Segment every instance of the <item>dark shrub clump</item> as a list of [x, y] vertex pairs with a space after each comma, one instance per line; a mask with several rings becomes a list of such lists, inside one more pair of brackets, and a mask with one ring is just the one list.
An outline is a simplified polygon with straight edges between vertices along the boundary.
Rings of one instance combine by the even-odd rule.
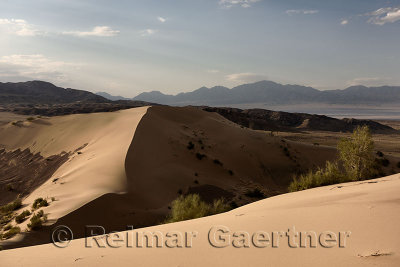
[[46, 217], [44, 214], [43, 210], [42, 210], [35, 214], [34, 214], [30, 220], [30, 223], [27, 225], [30, 230], [38, 230], [42, 228], [44, 222], [46, 222]]
[[26, 218], [28, 216], [31, 214], [28, 210], [23, 211], [20, 215], [16, 216], [16, 218], [15, 219], [18, 224], [23, 222]]
[[8, 239], [12, 237], [21, 232], [21, 231], [20, 227], [15, 226], [17, 227], [12, 227], [12, 228], [7, 231], [9, 232], [5, 232], [2, 237], [4, 238], [2, 239]]
[[46, 200], [42, 198], [39, 198], [35, 200], [32, 206], [33, 209], [37, 209], [41, 207], [45, 207], [49, 205], [48, 204], [47, 200]]
[[194, 145], [192, 141], [190, 141], [187, 146], [187, 149], [190, 150], [194, 149]]
[[197, 159], [201, 160], [205, 157], [207, 156], [205, 155], [200, 153], [196, 153], [196, 155]]
[[256, 188], [252, 190], [248, 190], [245, 194], [247, 197], [256, 198], [260, 199], [265, 197], [264, 193], [258, 188]]

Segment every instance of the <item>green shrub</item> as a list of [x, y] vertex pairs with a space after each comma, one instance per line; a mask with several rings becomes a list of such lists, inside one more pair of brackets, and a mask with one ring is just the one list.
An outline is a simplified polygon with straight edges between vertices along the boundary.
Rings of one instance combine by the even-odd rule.
[[30, 220], [30, 223], [27, 225], [30, 230], [38, 230], [42, 228], [44, 222], [48, 221], [47, 220], [46, 216], [44, 214], [43, 210], [42, 210], [35, 214], [34, 214]]
[[12, 237], [21, 232], [21, 231], [20, 227], [16, 226], [17, 227], [12, 227], [9, 231], [4, 233], [2, 237], [4, 239], [8, 239]]
[[303, 190], [320, 186], [328, 185], [345, 182], [352, 180], [349, 178], [339, 170], [337, 162], [331, 162], [327, 161], [325, 168], [318, 168], [318, 170], [314, 172], [312, 171], [294, 178], [294, 179], [289, 186], [288, 190], [291, 192]]
[[37, 209], [41, 207], [45, 207], [49, 205], [48, 204], [47, 200], [46, 200], [42, 198], [39, 198], [35, 200], [32, 206], [33, 209]]
[[11, 229], [13, 227], [11, 226], [13, 225], [9, 224], [4, 227], [4, 231], [7, 231]]
[[171, 209], [171, 213], [166, 222], [168, 223], [181, 221], [198, 218], [228, 211], [231, 208], [221, 199], [217, 200], [216, 199], [212, 205], [205, 202], [201, 200], [198, 194], [191, 194], [184, 196], [182, 195], [172, 202]]
[[11, 212], [10, 212], [6, 214], [0, 214], [0, 227], [2, 227], [2, 226], [7, 224], [12, 221], [14, 214]]
[[17, 198], [16, 200], [12, 202], [0, 207], [0, 212], [5, 213], [11, 212], [18, 209], [22, 206], [22, 202], [20, 198]]
[[339, 141], [338, 146], [339, 153], [340, 159], [345, 169], [347, 176], [353, 180], [358, 180], [370, 178], [370, 177], [374, 162], [373, 152], [374, 148], [374, 143], [371, 136], [371, 133], [368, 126], [361, 126], [363, 127], [358, 126], [354, 131], [351, 138], [346, 138]]
[[18, 224], [23, 222], [26, 218], [28, 216], [31, 214], [28, 210], [23, 211], [20, 215], [16, 216], [16, 218], [15, 219]]

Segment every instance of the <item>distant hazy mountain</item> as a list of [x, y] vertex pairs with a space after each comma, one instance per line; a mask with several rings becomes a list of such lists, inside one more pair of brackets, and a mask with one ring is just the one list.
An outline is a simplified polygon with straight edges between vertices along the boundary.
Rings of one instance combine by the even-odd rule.
[[97, 92], [96, 94], [101, 96], [109, 100], [115, 101], [118, 100], [129, 100], [131, 99], [120, 96], [114, 96], [106, 92]]
[[231, 89], [220, 86], [209, 88], [203, 87], [191, 92], [174, 95], [166, 95], [158, 91], [142, 93], [132, 99], [162, 104], [179, 105], [219, 105], [260, 103], [275, 105], [273, 104], [297, 104], [316, 103], [339, 104], [369, 104], [400, 103], [400, 86], [386, 86], [376, 87], [354, 86], [341, 90], [333, 90], [321, 91], [310, 87], [295, 85], [284, 85], [269, 81], [261, 81], [256, 83], [240, 85]]
[[38, 81], [27, 81], [29, 82], [9, 83], [0, 83], [0, 104], [15, 104], [19, 103], [34, 104], [52, 104], [75, 103], [75, 102], [82, 103], [105, 103], [112, 102], [103, 97], [87, 91], [67, 88], [65, 89], [54, 85], [48, 82]]

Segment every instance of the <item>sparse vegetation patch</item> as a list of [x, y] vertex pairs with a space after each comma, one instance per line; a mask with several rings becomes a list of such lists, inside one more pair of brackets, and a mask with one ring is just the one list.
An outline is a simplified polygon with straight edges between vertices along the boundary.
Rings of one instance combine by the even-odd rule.
[[40, 211], [33, 215], [31, 219], [30, 218], [30, 223], [27, 225], [30, 230], [34, 230], [35, 231], [41, 229], [43, 225], [47, 220], [47, 218], [44, 214], [43, 210], [40, 210]]
[[168, 223], [181, 221], [203, 217], [228, 211], [230, 208], [222, 199], [216, 200], [212, 204], [208, 204], [200, 199], [200, 196], [197, 194], [189, 194], [191, 195], [184, 196], [182, 195], [172, 202], [171, 209], [171, 213], [165, 222]]
[[16, 226], [17, 227], [13, 227], [3, 234], [2, 237], [4, 239], [8, 239], [12, 237], [21, 232], [21, 231], [20, 227]]
[[15, 220], [18, 224], [21, 223], [31, 214], [29, 210], [24, 210], [26, 211], [23, 211], [20, 215], [16, 216]]
[[256, 189], [246, 191], [245, 196], [252, 198], [260, 199], [265, 197], [264, 193], [258, 188], [254, 188]]
[[48, 203], [46, 199], [41, 198], [37, 198], [34, 202], [32, 206], [33, 209], [37, 209], [41, 207], [45, 207], [48, 206]]

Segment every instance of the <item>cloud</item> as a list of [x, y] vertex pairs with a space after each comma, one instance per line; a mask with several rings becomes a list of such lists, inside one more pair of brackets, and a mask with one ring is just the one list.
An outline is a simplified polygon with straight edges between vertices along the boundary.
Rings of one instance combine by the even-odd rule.
[[0, 78], [10, 81], [33, 80], [43, 80], [61, 83], [68, 80], [66, 73], [79, 68], [82, 64], [69, 63], [67, 62], [54, 60], [46, 57], [40, 54], [26, 55], [20, 55], [17, 54], [0, 57]]
[[62, 32], [63, 34], [70, 35], [78, 36], [83, 37], [88, 36], [105, 37], [109, 37], [114, 36], [120, 33], [121, 32], [117, 30], [113, 30], [111, 27], [107, 26], [96, 26], [90, 31], [72, 31]]
[[340, 24], [343, 25], [347, 25], [349, 23], [348, 19], [342, 19]]
[[37, 30], [34, 25], [27, 23], [25, 20], [21, 19], [0, 19], [0, 25], [4, 28], [9, 32], [19, 36], [35, 36], [44, 33]]
[[254, 3], [261, 1], [262, 0], [220, 0], [219, 3], [220, 6], [224, 8], [230, 8], [235, 6], [239, 6], [245, 8], [249, 8]]
[[365, 15], [371, 17], [368, 19], [368, 23], [379, 25], [383, 25], [387, 23], [393, 23], [400, 20], [400, 7], [389, 7], [385, 8], [381, 8], [372, 12], [365, 14]]
[[244, 83], [253, 82], [254, 82], [267, 79], [267, 76], [265, 75], [253, 73], [237, 73], [233, 74], [230, 74], [225, 76], [225, 77], [227, 81]]
[[150, 36], [156, 33], [157, 31], [158, 30], [150, 29], [147, 29], [140, 31], [141, 36], [145, 37], [146, 36]]
[[355, 78], [345, 83], [349, 86], [363, 85], [368, 86], [381, 86], [387, 84], [389, 84], [391, 80], [391, 78], [379, 77], [362, 77], [358, 78]]
[[165, 23], [167, 20], [168, 19], [161, 17], [156, 18], [162, 23]]
[[210, 70], [206, 70], [206, 72], [214, 74], [217, 73], [221, 72], [220, 71], [216, 69], [208, 69]]
[[290, 10], [286, 10], [285, 13], [291, 16], [291, 15], [302, 14], [306, 15], [311, 14], [315, 14], [319, 12], [319, 10], [308, 10], [300, 9], [302, 10], [298, 9], [296, 10], [294, 9]]

